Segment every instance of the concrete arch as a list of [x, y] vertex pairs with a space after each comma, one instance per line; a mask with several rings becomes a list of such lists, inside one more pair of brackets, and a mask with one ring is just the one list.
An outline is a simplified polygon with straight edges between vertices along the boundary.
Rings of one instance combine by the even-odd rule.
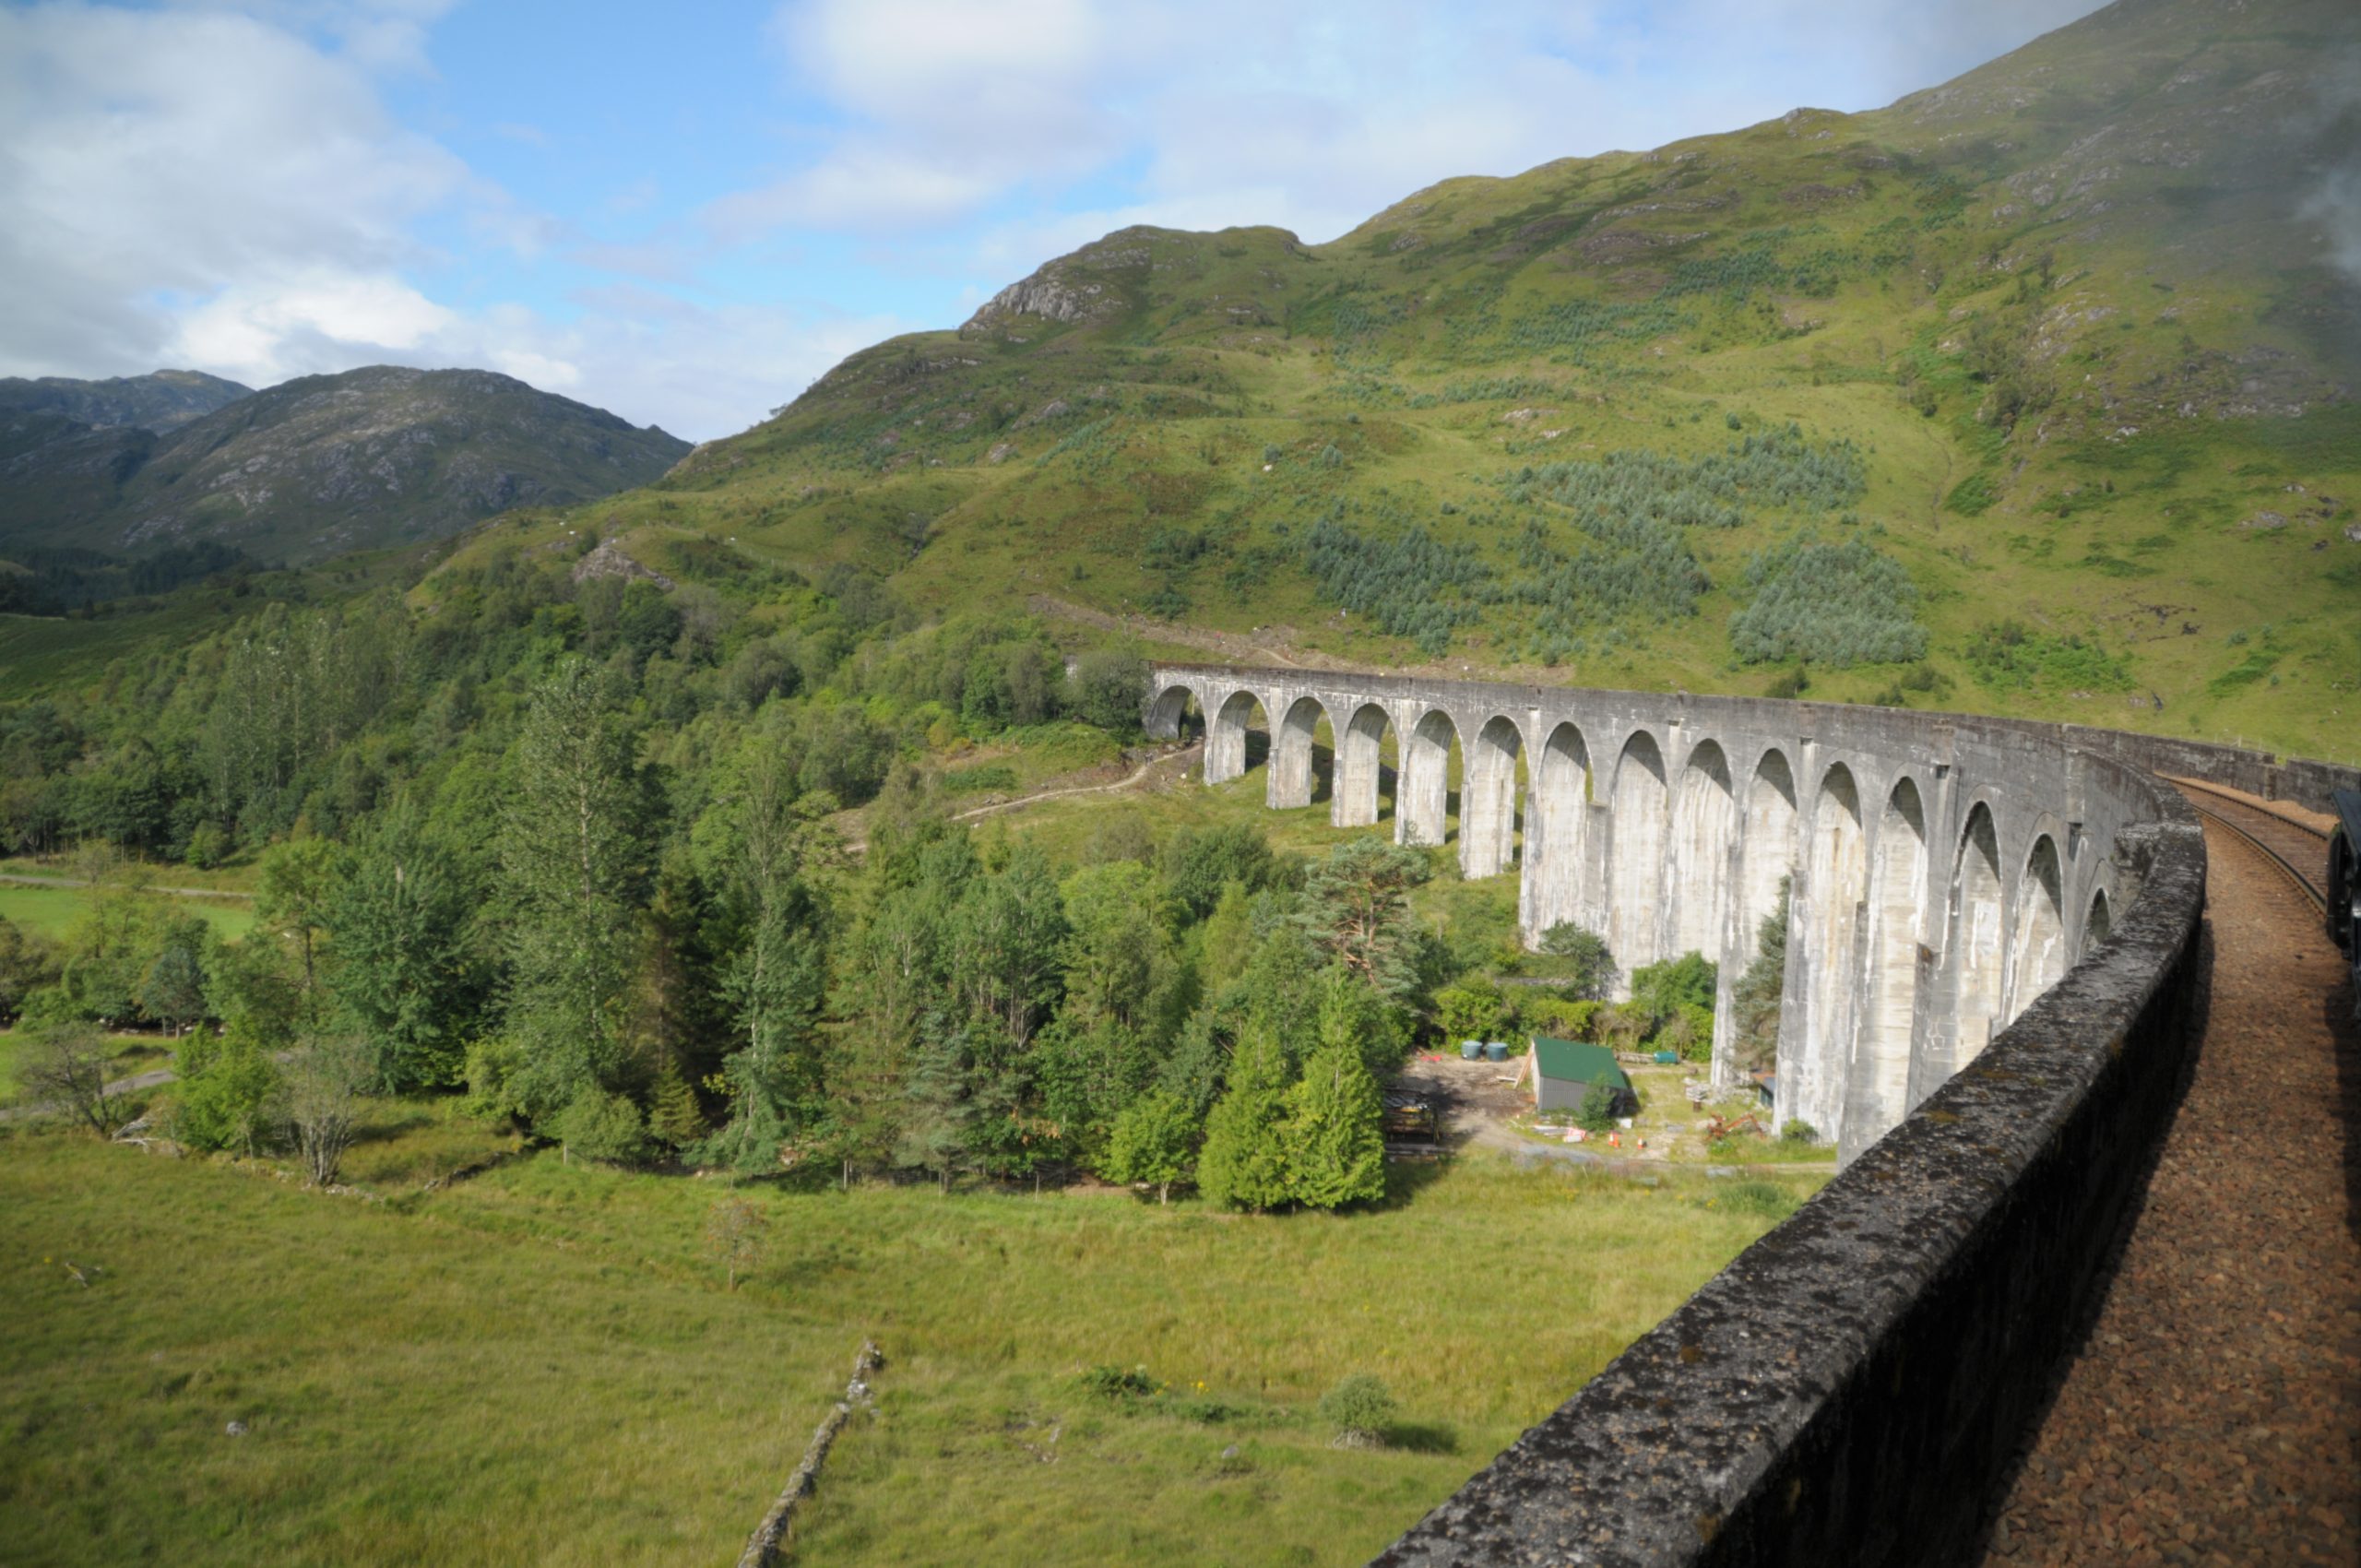
[[1313, 803], [1316, 779], [1315, 758], [1317, 731], [1329, 719], [1325, 708], [1316, 696], [1307, 695], [1298, 697], [1286, 710], [1274, 733], [1268, 780], [1267, 804], [1275, 809], [1300, 807]]
[[[1271, 727], [1268, 714], [1257, 694], [1250, 688], [1239, 688], [1224, 699], [1208, 726], [1204, 767], [1204, 781], [1208, 784], [1222, 783], [1243, 776], [1254, 763], [1268, 754]], [[1250, 742], [1258, 716], [1264, 745], [1258, 749]]]
[[1465, 750], [1460, 808], [1461, 873], [1470, 879], [1489, 877], [1508, 870], [1515, 864], [1518, 810], [1518, 773], [1524, 740], [1515, 723], [1502, 715], [1487, 719]]
[[1780, 882], [1790, 874], [1796, 860], [1797, 796], [1792, 770], [1786, 754], [1774, 748], [1762, 753], [1749, 786], [1741, 840], [1741, 866], [1738, 940], [1742, 950], [1751, 958], [1762, 921], [1777, 911]]
[[2083, 936], [2081, 952], [2085, 955], [2106, 942], [2112, 933], [2112, 906], [2107, 889], [2102, 888], [2094, 892], [2084, 921]]
[[1617, 762], [1610, 798], [1608, 939], [1616, 963], [1626, 978], [1632, 969], [1659, 961], [1656, 912], [1661, 908], [1666, 869], [1664, 850], [1667, 835], [1668, 790], [1663, 754], [1653, 735], [1643, 730], [1632, 732]]
[[1927, 886], [1926, 814], [1916, 783], [1905, 777], [1892, 788], [1880, 819], [1870, 871], [1868, 912], [1870, 922], [1863, 1012], [1856, 1035], [1843, 1139], [1847, 1155], [1868, 1146], [1900, 1122], [1908, 1110], [1920, 965], [1920, 936]]
[[1671, 828], [1669, 952], [1676, 956], [1694, 951], [1718, 961], [1728, 921], [1731, 849], [1738, 830], [1737, 810], [1727, 758], [1719, 743], [1708, 739], [1691, 748], [1674, 803]]
[[1578, 919], [1591, 790], [1591, 767], [1588, 747], [1577, 724], [1567, 719], [1549, 731], [1533, 766], [1528, 796], [1524, 882], [1521, 890], [1523, 921], [1528, 943], [1536, 943], [1552, 925]]
[[1175, 682], [1165, 686], [1150, 703], [1144, 722], [1145, 731], [1155, 739], [1180, 739], [1186, 733], [1192, 707], [1202, 709], [1194, 692], [1187, 683]]
[[1373, 826], [1380, 818], [1380, 799], [1383, 779], [1382, 745], [1393, 724], [1384, 707], [1377, 702], [1364, 702], [1354, 710], [1337, 742], [1332, 807], [1332, 825], [1341, 827]]
[[1402, 740], [1395, 819], [1397, 842], [1438, 847], [1448, 841], [1452, 750], [1458, 740], [1457, 727], [1448, 713], [1438, 707], [1423, 713]]
[[2019, 882], [2009, 968], [2007, 1018], [2012, 1020], [2063, 975], [2067, 968], [2067, 936], [2063, 908], [2063, 863], [2055, 838], [2045, 833], [2034, 841]]
[[1790, 941], [1805, 979], [1799, 1093], [1789, 1102], [1824, 1135], [1839, 1133], [1843, 1118], [1845, 1073], [1849, 1063], [1855, 1021], [1855, 950], [1867, 888], [1866, 840], [1858, 787], [1851, 769], [1840, 761], [1826, 769], [1815, 796], [1799, 928], [1791, 927]]
[[1982, 1051], [2000, 1025], [2004, 963], [2002, 895], [1996, 829], [1990, 806], [1979, 801], [1972, 809], [1964, 827], [1950, 893], [1952, 1020], [1954, 1032], [1950, 1071], [1957, 1071]]

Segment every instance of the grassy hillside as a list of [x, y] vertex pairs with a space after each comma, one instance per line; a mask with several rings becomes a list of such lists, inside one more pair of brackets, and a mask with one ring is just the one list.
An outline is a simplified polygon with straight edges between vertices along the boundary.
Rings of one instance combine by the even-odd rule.
[[457, 560], [580, 529], [654, 549], [699, 534], [771, 561], [871, 566], [920, 609], [970, 604], [979, 588], [1082, 623], [1113, 614], [1175, 647], [1226, 632], [1308, 656], [1619, 685], [1761, 691], [1804, 665], [1814, 695], [2026, 713], [2354, 755], [2361, 661], [2361, 413], [2348, 398], [2361, 350], [2361, 291], [2333, 267], [2314, 206], [2361, 133], [2327, 88], [2351, 15], [2331, 0], [2280, 0], [2227, 14], [2189, 0], [2128, 0], [1947, 85], [1859, 116], [1805, 109], [1742, 132], [1430, 187], [1324, 246], [1273, 230], [1124, 231], [1041, 267], [957, 329], [903, 337], [851, 357], [767, 423], [698, 450], [664, 481], [564, 516], [487, 529]]

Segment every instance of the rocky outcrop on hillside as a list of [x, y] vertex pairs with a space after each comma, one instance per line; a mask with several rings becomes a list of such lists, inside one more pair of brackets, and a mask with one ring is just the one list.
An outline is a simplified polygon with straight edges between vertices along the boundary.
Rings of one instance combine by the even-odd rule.
[[[571, 505], [656, 481], [690, 450], [688, 443], [491, 372], [379, 367], [300, 379], [231, 402], [145, 449], [94, 439], [109, 433], [51, 428], [47, 443], [20, 442], [11, 463], [7, 437], [0, 434], [0, 543], [14, 539], [125, 550], [204, 539], [230, 544], [264, 558], [301, 560], [448, 535], [496, 513], [524, 505]], [[94, 482], [108, 461], [107, 483]]]

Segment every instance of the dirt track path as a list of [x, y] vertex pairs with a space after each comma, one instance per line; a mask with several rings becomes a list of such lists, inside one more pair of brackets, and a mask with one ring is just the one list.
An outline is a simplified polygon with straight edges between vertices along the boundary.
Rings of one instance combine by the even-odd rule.
[[[948, 820], [955, 822], [975, 820], [1049, 801], [1078, 796], [1121, 792], [1182, 777], [1202, 751], [1202, 742], [1197, 742], [1146, 760], [1124, 778], [1102, 784], [1063, 787], [985, 804], [953, 814]], [[843, 846], [844, 852], [856, 855], [866, 851], [866, 837], [846, 840]]]
[[2309, 904], [2236, 837], [2209, 826], [2208, 917], [2215, 944], [2211, 1012], [2192, 1078], [2083, 1352], [2069, 1371], [1993, 1532], [1987, 1568], [2076, 1564], [2267, 1565], [2361, 1562], [2361, 1053], [2341, 963]]

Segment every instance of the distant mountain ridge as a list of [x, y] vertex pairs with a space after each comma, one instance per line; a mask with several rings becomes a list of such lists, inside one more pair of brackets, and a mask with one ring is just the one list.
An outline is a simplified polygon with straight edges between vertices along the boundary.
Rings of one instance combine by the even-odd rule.
[[[514, 505], [577, 504], [653, 481], [691, 449], [687, 442], [492, 372], [378, 366], [297, 379], [257, 392], [174, 371], [119, 383], [64, 383], [47, 396], [8, 394], [46, 382], [0, 385], [0, 553], [15, 543], [128, 551], [209, 540], [267, 559], [300, 561], [445, 536]], [[238, 395], [161, 433], [129, 417], [171, 418], [167, 390], [198, 398], [231, 387]], [[113, 417], [104, 424], [74, 416], [67, 409]]]
[[135, 427], [160, 434], [169, 434], [254, 392], [250, 386], [200, 372], [166, 369], [137, 376], [87, 380], [61, 377], [0, 378], [0, 411], [53, 414], [93, 428]]

